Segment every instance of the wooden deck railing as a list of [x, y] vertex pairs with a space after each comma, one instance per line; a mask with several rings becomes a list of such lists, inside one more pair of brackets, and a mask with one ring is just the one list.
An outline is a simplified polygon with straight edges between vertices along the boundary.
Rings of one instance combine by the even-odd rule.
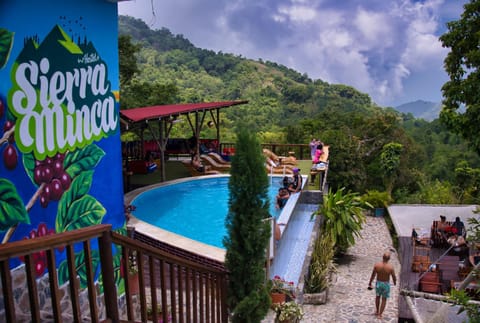
[[[93, 322], [118, 322], [122, 321], [133, 322], [147, 322], [147, 308], [156, 308], [160, 304], [164, 310], [160, 316], [153, 310], [152, 317], [148, 319], [158, 323], [162, 318], [164, 322], [228, 322], [228, 315], [226, 301], [227, 274], [223, 269], [213, 268], [174, 256], [131, 238], [112, 232], [110, 225], [97, 225], [68, 232], [0, 245], [0, 270], [6, 322], [16, 322], [17, 318], [13, 281], [9, 264], [12, 258], [23, 257], [25, 262], [25, 275], [32, 323], [44, 321], [45, 310], [41, 308], [39, 301], [39, 285], [35, 276], [34, 253], [45, 252], [47, 261], [48, 277], [51, 302], [51, 313], [46, 314], [55, 322], [72, 321], [65, 318], [61, 304], [61, 294], [58, 282], [54, 249], [65, 247], [67, 252], [68, 284], [71, 306], [71, 316], [74, 322], [81, 322], [86, 318]], [[127, 278], [125, 283], [126, 310], [118, 306], [118, 270], [114, 271], [114, 250], [121, 250], [123, 260], [134, 251], [137, 257], [140, 290], [138, 295], [133, 295]], [[103, 301], [104, 311], [99, 309], [97, 303], [97, 288], [95, 280], [95, 271], [91, 248], [92, 243], [98, 243], [101, 274], [99, 279], [103, 285]], [[87, 292], [90, 313], [82, 312], [80, 294], [84, 292], [79, 288], [78, 271], [79, 266], [84, 267], [87, 284]], [[85, 261], [80, 264], [76, 263], [74, 246], [82, 246]], [[122, 261], [123, 272], [128, 273], [128, 262]]]

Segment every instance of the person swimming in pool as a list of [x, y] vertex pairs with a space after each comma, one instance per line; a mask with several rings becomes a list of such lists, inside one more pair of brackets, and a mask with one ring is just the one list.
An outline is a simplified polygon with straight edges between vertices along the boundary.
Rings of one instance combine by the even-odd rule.
[[287, 188], [282, 187], [280, 187], [278, 193], [276, 197], [276, 206], [275, 204], [276, 209], [282, 209], [285, 205], [290, 195], [290, 194]]

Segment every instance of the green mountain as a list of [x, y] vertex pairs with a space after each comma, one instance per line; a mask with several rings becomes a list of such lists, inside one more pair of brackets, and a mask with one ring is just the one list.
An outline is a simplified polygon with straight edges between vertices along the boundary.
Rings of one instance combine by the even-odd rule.
[[321, 113], [339, 111], [344, 113], [353, 111], [365, 114], [372, 114], [381, 109], [374, 104], [369, 96], [349, 86], [338, 84], [329, 84], [321, 80], [312, 80], [306, 75], [274, 62], [259, 60], [252, 60], [230, 54], [197, 48], [181, 35], [174, 35], [167, 29], [152, 30], [141, 20], [126, 16], [119, 16], [119, 33], [130, 35], [133, 42], [142, 45], [136, 61], [141, 72], [137, 77], [138, 80], [167, 84], [174, 84], [178, 89], [177, 102], [190, 102], [236, 100], [249, 100], [249, 104], [225, 110], [226, 122], [233, 125], [240, 121], [247, 124], [254, 132], [269, 132], [297, 124], [301, 120], [320, 117]]
[[405, 103], [394, 108], [398, 111], [406, 114], [411, 113], [414, 117], [419, 119], [423, 119], [427, 121], [432, 121], [438, 118], [441, 110], [441, 103], [429, 102], [430, 101], [417, 100], [417, 101]]
[[[121, 109], [171, 103], [185, 103], [233, 100], [249, 100], [248, 104], [222, 109], [220, 135], [222, 142], [233, 142], [236, 128], [241, 125], [258, 134], [260, 141], [264, 143], [308, 143], [313, 138], [318, 138], [330, 146], [328, 182], [331, 188], [346, 188], [358, 192], [374, 189], [383, 191], [388, 187], [397, 202], [438, 203], [442, 193], [442, 203], [456, 203], [461, 200], [470, 202], [477, 194], [457, 196], [456, 185], [464, 185], [462, 177], [455, 177], [458, 164], [468, 173], [470, 167], [480, 167], [478, 155], [471, 151], [465, 141], [448, 132], [437, 118], [425, 117], [424, 112], [431, 110], [426, 103], [424, 108], [400, 107], [400, 112], [392, 108], [382, 108], [375, 104], [368, 95], [346, 85], [329, 83], [311, 78], [283, 65], [268, 61], [247, 59], [236, 55], [198, 48], [181, 35], [175, 35], [165, 28], [152, 30], [141, 20], [126, 16], [119, 16], [119, 34], [131, 36], [131, 43], [138, 45], [139, 50], [134, 58], [139, 71], [128, 84], [121, 87]], [[179, 122], [172, 130], [170, 137], [188, 138], [192, 134], [188, 122]], [[384, 150], [393, 147], [400, 145], [399, 160], [389, 164], [392, 151]], [[214, 138], [216, 133], [214, 128], [203, 127], [201, 138]], [[439, 188], [437, 180], [447, 183], [444, 190]], [[123, 56], [123, 63], [132, 60], [131, 56]]]

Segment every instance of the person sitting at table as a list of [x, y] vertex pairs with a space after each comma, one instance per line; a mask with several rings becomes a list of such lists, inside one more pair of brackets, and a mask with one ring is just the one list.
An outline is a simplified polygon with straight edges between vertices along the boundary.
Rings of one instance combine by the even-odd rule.
[[459, 219], [461, 218], [457, 216], [455, 220], [452, 225], [455, 229], [457, 235], [465, 237], [466, 235], [466, 231], [464, 223]]
[[459, 256], [460, 260], [463, 261], [467, 257], [469, 248], [468, 247], [467, 243], [463, 236], [455, 234], [453, 234], [453, 235], [449, 237], [447, 241], [448, 243], [451, 247], [454, 254]]
[[446, 218], [444, 215], [440, 215], [440, 220], [437, 225], [435, 234], [436, 234], [438, 239], [441, 241], [447, 241], [448, 238], [446, 232], [450, 226], [446, 223]]

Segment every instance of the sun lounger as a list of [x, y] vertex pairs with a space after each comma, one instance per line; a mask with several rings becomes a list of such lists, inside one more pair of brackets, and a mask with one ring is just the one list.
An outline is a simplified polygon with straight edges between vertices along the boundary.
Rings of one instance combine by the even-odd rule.
[[207, 155], [200, 155], [200, 157], [202, 161], [203, 164], [206, 165], [210, 166], [211, 169], [225, 172], [226, 171], [230, 171], [231, 165], [230, 163], [226, 164], [221, 164], [217, 162], [211, 157]]
[[284, 156], [279, 156], [274, 153], [268, 149], [264, 148], [263, 150], [263, 154], [268, 158], [274, 161], [276, 164], [281, 165], [293, 165], [293, 166], [298, 164], [298, 162], [295, 157], [291, 156], [288, 157]]
[[187, 168], [192, 176], [196, 176], [211, 175], [221, 174], [221, 172], [216, 170], [206, 170], [202, 172], [193, 167], [190, 161], [186, 160], [182, 160], [182, 164]]
[[222, 156], [217, 153], [213, 152], [211, 152], [207, 154], [209, 156], [218, 163], [221, 164], [230, 165], [230, 162], [225, 160]]
[[273, 173], [274, 174], [280, 174], [291, 175], [293, 174], [293, 170], [287, 165], [277, 166], [279, 167], [274, 167], [271, 165], [266, 163], [265, 165], [268, 173], [269, 174]]

